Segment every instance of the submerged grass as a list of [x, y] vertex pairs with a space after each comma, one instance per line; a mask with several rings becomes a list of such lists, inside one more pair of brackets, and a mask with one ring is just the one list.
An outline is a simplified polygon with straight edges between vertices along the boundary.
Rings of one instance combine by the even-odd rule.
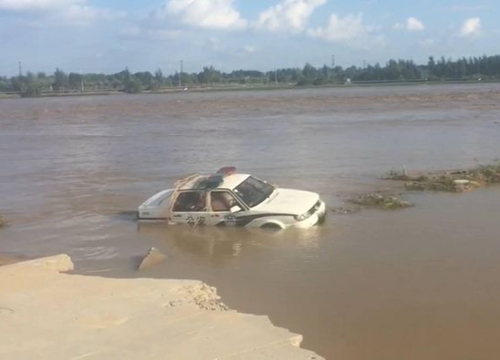
[[[470, 170], [454, 171], [446, 171], [427, 173], [417, 173], [409, 174], [404, 166], [400, 172], [393, 169], [387, 173], [384, 179], [404, 182], [404, 186], [406, 190], [422, 191], [453, 192], [457, 193], [471, 190], [491, 184], [500, 183], [500, 160], [497, 160], [494, 164], [482, 165]], [[376, 192], [360, 195], [347, 201], [350, 205], [331, 209], [332, 212], [338, 215], [347, 215], [355, 213], [365, 208], [374, 208], [384, 210], [393, 210], [402, 209], [415, 206], [411, 203], [401, 198], [401, 194], [397, 194], [385, 192]]]
[[388, 180], [406, 181], [411, 180], [411, 178], [408, 174], [406, 168], [407, 167], [403, 167], [401, 172], [398, 171], [394, 169], [391, 169], [386, 175], [383, 179]]
[[408, 175], [405, 170], [402, 172], [391, 170], [384, 179], [392, 180], [405, 181], [405, 187], [407, 190], [422, 191], [457, 192], [463, 192], [482, 187], [488, 184], [500, 183], [500, 161], [487, 165], [481, 165], [471, 170], [442, 172], [438, 173], [432, 173], [415, 176]]
[[391, 194], [386, 194], [378, 192], [373, 193], [361, 195], [356, 198], [350, 200], [349, 202], [360, 206], [367, 207], [376, 208], [384, 210], [394, 210], [406, 208], [414, 206], [410, 202], [403, 200], [399, 195]]
[[497, 161], [496, 163], [488, 165], [482, 165], [473, 170], [469, 172], [468, 176], [475, 181], [489, 183], [489, 184], [496, 183], [500, 183], [500, 161]]
[[361, 207], [359, 206], [355, 206], [357, 207], [339, 207], [331, 209], [331, 212], [338, 215], [350, 215], [358, 212], [361, 211]]

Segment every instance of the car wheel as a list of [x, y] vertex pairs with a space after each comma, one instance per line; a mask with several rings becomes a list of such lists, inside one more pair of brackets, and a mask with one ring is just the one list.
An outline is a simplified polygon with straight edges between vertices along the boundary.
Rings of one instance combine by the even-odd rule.
[[263, 225], [262, 224], [261, 229], [268, 231], [275, 232], [283, 230], [279, 225], [272, 223], [267, 223]]

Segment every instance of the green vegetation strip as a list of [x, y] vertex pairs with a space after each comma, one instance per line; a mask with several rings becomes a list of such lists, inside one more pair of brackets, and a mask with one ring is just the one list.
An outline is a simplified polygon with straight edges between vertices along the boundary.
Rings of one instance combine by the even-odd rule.
[[437, 60], [430, 56], [426, 64], [417, 64], [410, 60], [398, 60], [392, 59], [383, 64], [365, 64], [361, 67], [355, 66], [344, 67], [336, 65], [316, 67], [307, 62], [303, 68], [283, 68], [270, 71], [240, 70], [224, 72], [211, 66], [205, 66], [200, 72], [176, 72], [167, 76], [159, 68], [153, 73], [146, 71], [131, 73], [127, 68], [115, 74], [91, 73], [84, 74], [72, 72], [68, 74], [57, 68], [53, 74], [27, 72], [12, 77], [0, 76], [0, 93], [16, 94], [25, 97], [56, 95], [118, 91], [128, 93], [167, 91], [176, 89], [181, 90], [188, 88], [226, 89], [226, 90], [257, 87], [324, 86], [353, 85], [382, 85], [457, 82], [500, 81], [500, 55], [479, 57], [461, 58], [455, 61], [443, 58]]

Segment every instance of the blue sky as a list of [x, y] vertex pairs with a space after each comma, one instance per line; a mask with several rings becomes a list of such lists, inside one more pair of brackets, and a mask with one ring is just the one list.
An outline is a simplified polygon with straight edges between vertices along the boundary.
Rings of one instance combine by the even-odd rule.
[[0, 75], [13, 75], [17, 73], [18, 62], [22, 61], [24, 70], [52, 72], [58, 67], [68, 72], [116, 72], [128, 67], [133, 72], [160, 68], [166, 73], [172, 73], [178, 68], [180, 59], [184, 61], [186, 71], [197, 72], [205, 65], [212, 65], [224, 71], [239, 69], [271, 70], [277, 67], [301, 67], [307, 62], [317, 66], [330, 65], [333, 54], [338, 65], [362, 65], [364, 60], [368, 63], [384, 63], [390, 58], [403, 58], [425, 63], [430, 55], [450, 57], [473, 56], [485, 54], [500, 54], [500, 2], [493, 0], [464, 1], [434, 0], [397, 1], [387, 0], [136, 0], [0, 0]]

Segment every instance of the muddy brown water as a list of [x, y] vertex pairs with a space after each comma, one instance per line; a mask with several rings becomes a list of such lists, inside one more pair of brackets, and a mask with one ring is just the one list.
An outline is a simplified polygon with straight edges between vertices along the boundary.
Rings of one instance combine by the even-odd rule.
[[[209, 172], [228, 164], [282, 186], [318, 191], [332, 209], [353, 194], [394, 186], [378, 178], [393, 167], [421, 170], [464, 168], [495, 160], [500, 154], [500, 85], [474, 85], [387, 87], [220, 93], [183, 93], [179, 94], [36, 99], [9, 99], [0, 101], [0, 211], [10, 224], [0, 230], [0, 252], [11, 257], [31, 257], [61, 253], [72, 255], [79, 273], [112, 277], [193, 278], [215, 285], [227, 304], [243, 312], [268, 315], [275, 324], [305, 335], [304, 346], [330, 359], [497, 359], [500, 353], [500, 188], [492, 187], [465, 194], [409, 194], [416, 207], [396, 212], [369, 210], [347, 216], [331, 214], [324, 226], [305, 231], [290, 231], [274, 234], [242, 229], [192, 229], [136, 224], [133, 210], [150, 195], [171, 185], [176, 178], [196, 171]], [[165, 263], [140, 275], [133, 271], [139, 257], [153, 245], [170, 256]]]

